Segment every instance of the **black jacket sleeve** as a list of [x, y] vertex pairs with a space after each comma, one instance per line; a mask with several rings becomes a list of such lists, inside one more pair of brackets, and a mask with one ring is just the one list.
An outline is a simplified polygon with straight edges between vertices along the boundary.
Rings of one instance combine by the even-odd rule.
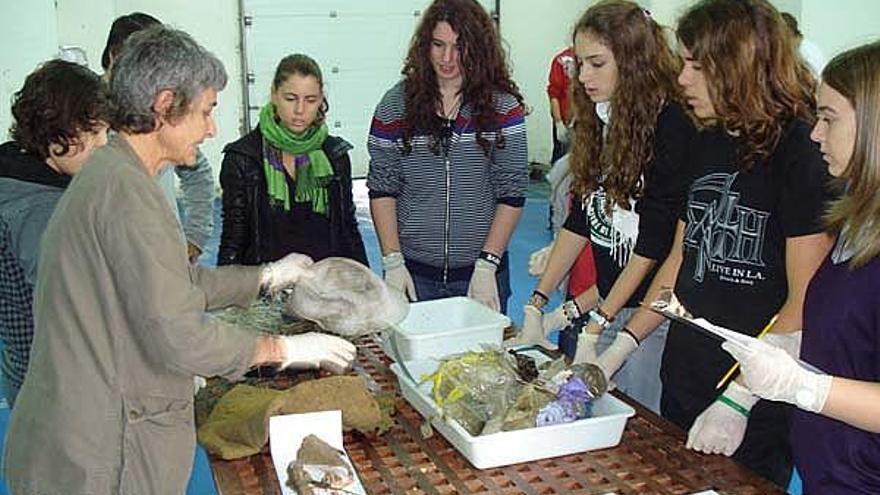
[[336, 159], [337, 174], [340, 178], [340, 204], [342, 229], [340, 241], [340, 247], [346, 251], [349, 257], [369, 267], [364, 244], [358, 226], [356, 215], [356, 206], [353, 199], [351, 165], [349, 154], [345, 152]]
[[258, 213], [248, 207], [248, 198], [245, 174], [247, 163], [251, 158], [236, 152], [226, 152], [221, 165], [220, 181], [223, 192], [222, 199], [223, 213], [221, 238], [218, 254], [217, 265], [242, 264], [249, 237], [249, 215]]
[[641, 256], [651, 259], [661, 261], [666, 257], [671, 247], [679, 215], [684, 203], [689, 180], [689, 176], [686, 156], [689, 145], [696, 131], [692, 122], [680, 105], [674, 102], [666, 105], [659, 115], [655, 133], [655, 157], [645, 174], [645, 185], [643, 197], [637, 202], [636, 210], [639, 215], [639, 232], [634, 251]]
[[580, 197], [575, 195], [572, 199], [570, 210], [565, 222], [562, 227], [567, 230], [582, 237], [589, 239], [590, 235], [587, 219], [587, 216], [584, 205]]

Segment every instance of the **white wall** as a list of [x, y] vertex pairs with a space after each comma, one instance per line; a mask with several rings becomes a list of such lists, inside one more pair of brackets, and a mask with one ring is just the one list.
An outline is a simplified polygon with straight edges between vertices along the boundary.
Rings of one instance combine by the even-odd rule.
[[[4, 19], [11, 19], [0, 33], [0, 94], [0, 129], [7, 130], [10, 123], [9, 104], [12, 93], [21, 87], [24, 77], [40, 62], [56, 54], [58, 45], [66, 44], [79, 45], [86, 49], [91, 67], [100, 72], [100, 57], [112, 19], [120, 15], [139, 10], [151, 13], [167, 23], [186, 30], [225, 62], [230, 79], [216, 112], [219, 130], [218, 136], [204, 145], [204, 149], [218, 174], [222, 145], [240, 136], [241, 96], [238, 15], [238, 0], [192, 0], [185, 2], [169, 0], [36, 0], [31, 2], [3, 2], [0, 11]], [[570, 38], [569, 30], [579, 15], [594, 2], [587, 0], [554, 0], [542, 3], [531, 0], [501, 0], [501, 34], [509, 46], [513, 74], [533, 112], [527, 119], [531, 160], [546, 162], [550, 154], [550, 121], [546, 90], [546, 80], [551, 58]], [[880, 36], [880, 0], [772, 0], [780, 9], [790, 11], [800, 19], [802, 31], [830, 57], [840, 50]], [[641, 4], [647, 7], [661, 23], [671, 26], [687, 6], [693, 3], [689, 0], [642, 0]], [[370, 48], [342, 46], [340, 50], [366, 50]], [[377, 102], [363, 102], [371, 108]]]
[[51, 57], [57, 50], [56, 19], [52, 0], [36, 0], [26, 4], [9, 1], [0, 4], [0, 18], [8, 19], [0, 31], [0, 71], [0, 135], [5, 140], [11, 121], [10, 107], [13, 94], [22, 87], [25, 77], [37, 67], [39, 63]]
[[548, 164], [551, 154], [551, 120], [548, 97], [546, 92], [550, 63], [554, 55], [570, 43], [572, 26], [586, 6], [584, 0], [552, 0], [553, 8], [549, 8], [547, 4], [530, 0], [501, 0], [501, 36], [508, 46], [513, 77], [532, 112], [526, 118], [530, 160]]
[[[818, 45], [828, 59], [844, 50], [880, 38], [880, 0], [769, 0], [778, 10], [792, 13], [798, 20], [800, 29], [804, 36]], [[675, 22], [688, 6], [693, 4], [694, 0], [651, 0], [649, 8], [659, 21], [669, 26], [674, 26]]]
[[[546, 90], [551, 60], [556, 53], [571, 43], [571, 29], [580, 16], [595, 1], [573, 0], [554, 0], [550, 3], [542, 3], [531, 0], [501, 0], [501, 35], [508, 45], [513, 76], [532, 112], [527, 117], [530, 161], [549, 163], [552, 149], [551, 136], [551, 120], [548, 96]], [[648, 0], [638, 0], [639, 4], [649, 7]]]
[[110, 26], [116, 17], [136, 11], [149, 13], [165, 23], [186, 31], [224, 62], [229, 78], [226, 89], [220, 94], [215, 114], [218, 130], [217, 136], [205, 142], [202, 148], [213, 167], [216, 177], [219, 173], [222, 145], [239, 137], [242, 100], [237, 0], [222, 0], [181, 2], [176, 0], [57, 0], [58, 44], [79, 45], [86, 49], [90, 67], [100, 73], [100, 57], [105, 45]]
[[836, 54], [849, 48], [880, 39], [880, 0], [802, 0], [802, 9], [800, 19], [800, 28], [805, 37], [811, 40], [819, 46], [829, 60]]

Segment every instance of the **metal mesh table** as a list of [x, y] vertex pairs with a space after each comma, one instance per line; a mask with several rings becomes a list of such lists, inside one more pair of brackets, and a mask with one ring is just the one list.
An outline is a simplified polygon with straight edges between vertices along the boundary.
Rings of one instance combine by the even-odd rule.
[[[782, 490], [723, 456], [707, 456], [685, 449], [683, 431], [629, 400], [638, 413], [628, 421], [621, 443], [618, 447], [484, 470], [476, 469], [438, 433], [425, 440], [419, 431], [424, 419], [398, 395], [395, 423], [392, 429], [382, 436], [369, 436], [353, 433], [345, 434], [345, 447], [368, 493], [373, 494], [608, 494], [688, 494], [712, 488], [723, 494], [753, 495], [784, 494]], [[261, 454], [234, 461], [210, 459], [220, 495], [279, 494], [280, 489], [267, 447]], [[391, 393], [397, 390], [396, 378], [389, 368], [390, 362], [378, 344], [369, 337], [358, 341], [359, 356], [355, 371], [367, 377], [376, 386]]]

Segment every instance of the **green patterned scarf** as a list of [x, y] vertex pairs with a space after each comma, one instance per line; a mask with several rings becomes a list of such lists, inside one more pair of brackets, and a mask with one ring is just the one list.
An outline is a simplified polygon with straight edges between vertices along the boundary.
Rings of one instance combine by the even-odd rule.
[[[321, 148], [328, 135], [328, 129], [325, 123], [318, 127], [311, 127], [301, 134], [295, 134], [277, 121], [273, 105], [269, 102], [260, 110], [259, 127], [265, 142], [273, 148], [294, 156], [296, 170], [294, 200], [298, 203], [310, 202], [313, 211], [323, 215], [327, 215], [328, 194], [327, 185], [334, 174], [330, 161]], [[279, 206], [282, 205], [286, 211], [290, 211], [290, 197], [287, 181], [288, 174], [284, 168], [280, 153], [275, 152], [264, 145], [263, 164], [270, 202]]]

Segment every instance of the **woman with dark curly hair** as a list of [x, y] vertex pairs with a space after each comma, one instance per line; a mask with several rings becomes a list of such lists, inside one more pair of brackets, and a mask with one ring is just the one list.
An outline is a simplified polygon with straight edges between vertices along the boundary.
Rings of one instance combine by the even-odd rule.
[[[665, 340], [665, 327], [640, 344], [621, 324], [643, 299], [659, 261], [665, 259], [671, 245], [678, 211], [685, 191], [683, 167], [686, 146], [695, 131], [680, 102], [681, 96], [675, 78], [680, 63], [670, 48], [662, 27], [642, 8], [630, 1], [610, 0], [593, 5], [575, 24], [573, 38], [580, 83], [573, 86], [574, 115], [573, 146], [570, 157], [576, 201], [557, 239], [543, 276], [525, 309], [523, 332], [515, 342], [541, 342], [549, 331], [564, 327], [573, 329], [563, 337], [563, 342], [578, 340], [575, 361], [595, 361], [597, 348], [601, 351], [611, 346], [637, 350], [624, 366], [598, 361], [621, 390], [654, 411], [659, 411], [660, 393], [659, 366]], [[587, 243], [591, 241], [597, 269], [597, 284], [543, 317], [541, 311], [549, 294], [559, 284]], [[582, 315], [592, 317], [579, 338], [580, 325], [571, 326]]]
[[10, 131], [12, 140], [0, 146], [0, 288], [0, 338], [3, 342], [1, 367], [7, 400], [13, 406], [27, 370], [34, 329], [32, 302], [41, 237], [62, 193], [94, 149], [105, 144], [110, 105], [107, 91], [99, 76], [83, 66], [59, 60], [54, 60], [46, 63], [28, 76], [21, 90], [15, 94], [12, 107], [14, 121]]
[[507, 245], [520, 216], [528, 179], [523, 100], [515, 83], [511, 80], [497, 30], [487, 12], [474, 0], [435, 0], [427, 9], [413, 37], [404, 64], [402, 80], [385, 94], [374, 113], [368, 144], [371, 157], [367, 184], [370, 190], [371, 212], [381, 245], [386, 282], [413, 300], [467, 295], [503, 313], [510, 293]]
[[[677, 33], [685, 63], [678, 80], [702, 130], [688, 152], [691, 181], [685, 208], [681, 212], [672, 251], [655, 278], [648, 300], [663, 286], [671, 287], [690, 314], [753, 337], [764, 329], [772, 329], [763, 339], [787, 347], [803, 325], [803, 303], [807, 284], [832, 245], [822, 225], [823, 210], [830, 199], [829, 177], [818, 148], [809, 138], [815, 110], [815, 81], [798, 56], [796, 42], [777, 10], [765, 0], [705, 0], [690, 8], [679, 22]], [[717, 341], [673, 321], [670, 327], [661, 370], [663, 389], [661, 407], [663, 415], [689, 432], [687, 447], [700, 451], [728, 455], [783, 487], [791, 474], [791, 458], [788, 440], [789, 407], [759, 399], [735, 380], [719, 395], [720, 380], [734, 362], [719, 346]], [[627, 325], [638, 336], [645, 337], [661, 318], [649, 311], [640, 311]]]

